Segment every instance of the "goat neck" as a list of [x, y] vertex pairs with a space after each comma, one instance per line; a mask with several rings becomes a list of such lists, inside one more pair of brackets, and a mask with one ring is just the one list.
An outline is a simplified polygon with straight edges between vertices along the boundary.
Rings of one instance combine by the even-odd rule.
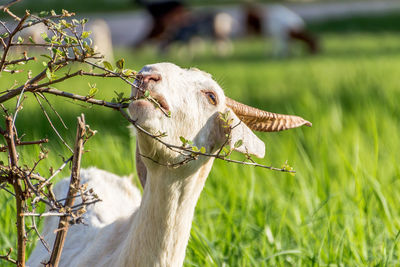
[[[117, 266], [182, 266], [184, 260], [186, 247], [188, 242], [195, 207], [213, 163], [213, 159], [208, 159], [207, 163], [195, 169], [186, 168], [168, 169], [162, 166], [151, 166], [147, 175], [147, 181], [140, 208], [133, 219], [132, 226], [123, 254], [119, 258], [122, 262]], [[183, 176], [182, 171], [186, 173]]]

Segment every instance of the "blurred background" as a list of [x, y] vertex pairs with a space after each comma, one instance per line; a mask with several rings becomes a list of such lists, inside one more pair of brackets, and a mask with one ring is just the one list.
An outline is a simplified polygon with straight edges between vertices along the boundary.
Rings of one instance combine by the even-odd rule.
[[102, 51], [111, 56], [114, 49], [127, 48], [136, 51], [142, 49], [155, 48], [162, 58], [172, 47], [179, 46], [179, 48], [168, 54], [172, 57], [179, 56], [186, 59], [201, 55], [208, 49], [213, 49], [216, 56], [226, 56], [241, 53], [242, 49], [235, 49], [233, 41], [251, 39], [256, 42], [259, 38], [265, 40], [265, 56], [285, 57], [290, 55], [315, 54], [324, 50], [324, 34], [340, 32], [344, 34], [373, 32], [378, 33], [397, 31], [400, 26], [397, 22], [400, 11], [400, 2], [391, 0], [317, 1], [312, 0], [286, 1], [281, 2], [248, 0], [222, 0], [216, 1], [186, 0], [88, 0], [84, 1], [72, 0], [26, 0], [14, 5], [13, 10], [20, 13], [27, 9], [38, 13], [47, 7], [59, 13], [63, 9], [78, 13], [78, 17], [86, 17], [90, 19], [89, 27], [93, 32], [92, 38]]
[[[183, 67], [197, 67], [210, 73], [231, 98], [268, 111], [299, 115], [312, 122], [313, 126], [278, 133], [256, 134], [266, 143], [267, 153], [261, 163], [278, 167], [286, 162], [297, 171], [295, 176], [220, 162], [215, 163], [197, 207], [184, 266], [400, 266], [400, 169], [399, 164], [400, 100], [400, 1], [373, 0], [313, 1], [228, 1], [74, 0], [24, 0], [11, 9], [20, 14], [26, 9], [36, 12], [54, 9], [57, 13], [64, 9], [76, 13], [79, 18], [89, 18], [88, 26], [94, 43], [110, 63], [124, 57], [127, 67], [139, 70], [145, 64], [163, 61], [171, 61]], [[134, 167], [135, 140], [130, 137], [126, 122], [118, 113], [54, 97], [49, 97], [69, 128], [74, 129], [78, 114], [85, 112], [87, 123], [99, 132], [88, 144], [90, 151], [83, 156], [83, 166], [94, 166], [123, 175], [133, 174], [133, 181], [137, 183]], [[17, 121], [17, 128], [26, 133], [27, 140], [49, 137], [53, 142], [50, 147], [50, 159], [39, 166], [39, 171], [47, 173], [50, 166], [59, 166], [66, 151], [35, 102], [28, 99]], [[89, 83], [96, 83], [99, 91], [95, 98], [110, 100], [116, 91], [130, 95], [130, 88], [117, 80], [78, 77], [56, 86], [60, 89], [86, 95]], [[13, 235], [12, 198], [0, 190], [0, 251], [3, 255], [16, 242]], [[7, 88], [25, 79], [25, 73], [0, 76], [0, 84]], [[20, 160], [31, 167], [40, 149], [23, 147], [20, 152], [27, 156]], [[75, 130], [65, 130], [53, 113], [54, 123], [69, 143], [73, 143]], [[34, 71], [40, 70], [40, 60], [26, 65]], [[26, 34], [40, 37], [40, 28]], [[12, 110], [16, 103], [7, 103]]]

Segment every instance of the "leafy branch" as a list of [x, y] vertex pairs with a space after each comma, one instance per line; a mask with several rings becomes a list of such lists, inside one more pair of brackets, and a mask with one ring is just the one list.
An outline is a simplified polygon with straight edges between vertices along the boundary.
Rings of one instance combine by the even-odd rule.
[[[203, 147], [198, 147], [191, 141], [181, 136], [181, 145], [169, 144], [163, 140], [167, 133], [150, 133], [144, 129], [126, 113], [125, 109], [130, 101], [143, 98], [151, 102], [168, 117], [173, 115], [163, 109], [156, 99], [152, 98], [149, 92], [143, 89], [140, 77], [134, 70], [126, 68], [124, 59], [117, 60], [114, 67], [110, 62], [104, 61], [102, 56], [91, 47], [90, 32], [85, 30], [86, 19], [76, 20], [73, 13], [63, 10], [61, 14], [54, 12], [42, 12], [36, 16], [27, 11], [20, 17], [11, 12], [9, 7], [20, 0], [14, 0], [0, 7], [5, 13], [19, 23], [11, 30], [5, 21], [0, 21], [0, 44], [3, 49], [0, 61], [0, 72], [9, 75], [23, 71], [20, 67], [30, 61], [38, 61], [37, 57], [28, 55], [29, 50], [24, 52], [20, 58], [8, 60], [13, 47], [29, 48], [39, 48], [47, 52], [42, 55], [41, 69], [35, 73], [30, 69], [27, 73], [27, 78], [23, 84], [14, 84], [8, 88], [2, 88], [0, 94], [0, 106], [3, 110], [5, 119], [4, 128], [0, 126], [0, 134], [5, 138], [5, 145], [0, 146], [0, 152], [7, 152], [8, 166], [0, 161], [0, 188], [15, 197], [17, 212], [16, 217], [18, 242], [16, 259], [13, 258], [11, 247], [6, 255], [0, 255], [0, 259], [25, 267], [26, 245], [31, 229], [36, 234], [51, 256], [47, 266], [57, 266], [69, 225], [83, 222], [83, 216], [88, 206], [100, 201], [95, 192], [79, 181], [80, 160], [84, 152], [84, 144], [96, 133], [85, 124], [83, 115], [78, 118], [77, 136], [73, 150], [62, 137], [44, 108], [41, 101], [45, 101], [66, 128], [61, 117], [46, 96], [51, 95], [77, 100], [93, 105], [103, 106], [117, 111], [139, 131], [156, 140], [172, 151], [182, 155], [180, 163], [169, 163], [155, 162], [172, 168], [176, 168], [197, 159], [201, 156], [219, 159], [228, 162], [286, 172], [295, 172], [286, 164], [281, 169], [256, 163], [249, 154], [245, 154], [245, 160], [241, 161], [230, 158], [233, 149], [243, 145], [240, 139], [231, 148], [228, 144], [231, 130], [235, 127], [225, 114], [221, 114], [221, 120], [224, 121], [227, 132], [225, 141], [216, 153], [211, 153]], [[65, 146], [69, 148], [72, 154], [65, 158], [59, 168], [50, 168], [50, 175], [46, 176], [36, 172], [37, 166], [48, 157], [48, 152], [42, 145], [50, 141], [45, 139], [26, 141], [22, 139], [24, 135], [19, 135], [15, 125], [25, 100], [30, 94], [34, 96], [54, 131]], [[96, 84], [90, 84], [86, 96], [57, 89], [54, 86], [73, 78], [85, 76], [99, 78], [118, 78], [129, 86], [134, 87], [140, 92], [140, 96], [124, 97], [123, 93], [116, 92], [116, 97], [110, 101], [95, 99], [98, 89]], [[51, 249], [40, 235], [36, 225], [36, 218], [55, 216], [60, 217], [56, 240]], [[70, 185], [68, 195], [66, 199], [57, 199], [52, 189], [53, 179], [70, 164], [72, 163]], [[31, 167], [20, 166], [17, 146], [40, 145], [41, 151]], [[20, 35], [21, 31], [39, 24], [46, 26], [47, 32], [42, 34], [42, 42], [37, 43], [29, 36], [26, 41]], [[16, 98], [16, 105], [12, 112], [2, 104]], [[44, 203], [48, 210], [41, 213], [36, 210], [39, 203]], [[32, 226], [27, 227], [25, 220], [28, 216], [32, 221]], [[82, 200], [81, 204], [74, 205], [74, 200], [78, 198]], [[140, 155], [147, 158], [153, 159], [145, 155]], [[87, 71], [89, 66], [92, 71]]]

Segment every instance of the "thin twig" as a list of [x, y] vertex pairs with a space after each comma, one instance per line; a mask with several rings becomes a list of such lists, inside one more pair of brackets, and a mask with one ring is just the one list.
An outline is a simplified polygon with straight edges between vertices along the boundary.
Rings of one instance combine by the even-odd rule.
[[28, 58], [23, 58], [19, 59], [6, 62], [5, 63], [6, 66], [9, 65], [17, 64], [23, 62], [27, 62], [32, 60], [36, 60], [36, 57], [30, 57]]
[[11, 32], [3, 21], [0, 20], [0, 24], [4, 27], [8, 34], [11, 34]]
[[6, 188], [7, 184], [3, 184], [5, 185], [1, 185], [0, 188], [1, 189], [5, 190], [7, 192], [13, 196], [15, 197], [15, 194]]
[[2, 5], [1, 4], [0, 9], [3, 10], [10, 7], [12, 5], [22, 0], [13, 0], [8, 3], [4, 5]]
[[44, 108], [40, 101], [36, 95], [35, 93], [34, 95], [40, 106], [45, 116], [50, 124], [50, 125], [56, 134], [65, 146], [72, 152], [74, 151], [71, 148], [65, 141], [58, 132]]
[[11, 254], [13, 249], [11, 248], [10, 248], [8, 253], [5, 255], [0, 255], [0, 259], [2, 259], [14, 264], [17, 265], [17, 261], [11, 258], [10, 255]]
[[32, 220], [33, 227], [32, 227], [36, 233], [39, 238], [39, 239], [44, 247], [45, 247], [49, 254], [51, 253], [49, 246], [45, 239], [42, 237], [37, 228], [36, 221], [36, 220], [33, 215], [32, 218], [31, 216]]
[[112, 71], [100, 66], [99, 65], [86, 60], [82, 61], [87, 64], [91, 65], [96, 68], [100, 69], [116, 76], [117, 76], [130, 85], [135, 88], [140, 89], [139, 87], [130, 81], [123, 77], [123, 75]]
[[42, 139], [34, 141], [21, 141], [17, 140], [16, 143], [17, 146], [31, 145], [36, 144], [48, 143], [49, 140], [46, 138], [44, 139]]
[[21, 214], [21, 215], [25, 217], [29, 216], [42, 217], [57, 217], [68, 216], [71, 214], [66, 212], [62, 213], [58, 212], [46, 212], [42, 213], [30, 212], [25, 212]]
[[[234, 163], [251, 166], [269, 169], [271, 170], [285, 172], [295, 173], [295, 171], [286, 169], [287, 168], [277, 168], [272, 166], [268, 166], [254, 162], [247, 162], [235, 160], [233, 160], [217, 154], [204, 153], [196, 151], [194, 151], [190, 148], [186, 148], [186, 147], [169, 144], [160, 139], [160, 137], [156, 135], [150, 133], [144, 129], [139, 125], [138, 125], [136, 121], [132, 120], [129, 116], [124, 110], [120, 109], [120, 113], [130, 122], [141, 132], [145, 134], [154, 139], [173, 151], [177, 152], [177, 150], [182, 151], [184, 151], [190, 153], [189, 155], [184, 155], [186, 156], [190, 156], [190, 154], [199, 155], [208, 157], [212, 157], [218, 159], [229, 162]], [[171, 165], [165, 164], [174, 168], [174, 164]]]
[[34, 44], [30, 43], [10, 43], [10, 46], [20, 46], [37, 47], [51, 47], [62, 48], [60, 47], [67, 48], [75, 47], [79, 46], [77, 45], [55, 44], [37, 43]]
[[66, 165], [67, 167], [68, 162], [70, 162], [73, 158], [73, 156], [71, 156], [71, 157], [64, 161], [62, 165], [47, 179], [39, 186], [38, 190], [40, 190], [49, 184], [52, 179], [65, 168]]
[[53, 111], [59, 119], [62, 124], [63, 125], [65, 129], [69, 129], [68, 128], [65, 123], [61, 116], [59, 114], [47, 98], [47, 97], [40, 93], [37, 94], [39, 95], [46, 101], [49, 106]]
[[[19, 22], [18, 24], [13, 31], [9, 34], [9, 38], [6, 46], [3, 53], [0, 63], [0, 72], [3, 70], [4, 64], [9, 50], [11, 46], [12, 40], [15, 35], [20, 29], [25, 20], [27, 19], [30, 14], [26, 11], [25, 15], [24, 16]], [[6, 6], [3, 10], [8, 10]]]
[[129, 104], [127, 103], [114, 103], [87, 97], [88, 96], [83, 96], [63, 91], [53, 88], [39, 88], [41, 89], [36, 89], [35, 92], [46, 93], [52, 94], [54, 95], [66, 97], [72, 99], [81, 101], [96, 105], [103, 106], [117, 110], [121, 108], [127, 108]]

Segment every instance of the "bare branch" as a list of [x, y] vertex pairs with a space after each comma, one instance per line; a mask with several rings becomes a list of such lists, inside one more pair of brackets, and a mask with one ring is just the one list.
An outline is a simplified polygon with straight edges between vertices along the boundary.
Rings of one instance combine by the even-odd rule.
[[86, 63], [93, 66], [94, 67], [102, 70], [119, 77], [120, 78], [127, 83], [133, 87], [140, 89], [138, 86], [131, 82], [125, 78], [124, 78], [122, 74], [117, 73], [107, 69], [107, 68], [102, 67], [97, 64], [85, 60], [84, 63]]
[[66, 167], [64, 166], [67, 166], [68, 162], [70, 162], [73, 158], [73, 156], [72, 156], [65, 161], [63, 163], [49, 178], [44, 180], [44, 183], [41, 184], [38, 189], [40, 190], [50, 183], [51, 180]]
[[[42, 139], [35, 141], [20, 141], [18, 138], [15, 142], [16, 147], [17, 146], [32, 145], [37, 144], [48, 143], [49, 140], [46, 138], [47, 139]], [[0, 146], [0, 152], [3, 152], [7, 151], [7, 146]]]
[[11, 34], [11, 32], [8, 28], [3, 21], [0, 21], [0, 24], [4, 27], [8, 34]]
[[62, 45], [56, 44], [51, 44], [35, 43], [36, 44], [28, 43], [10, 43], [10, 46], [19, 46], [36, 47], [46, 47], [67, 48], [76, 47], [79, 45], [70, 45], [60, 44]]
[[13, 196], [15, 197], [15, 194], [6, 188], [7, 184], [3, 184], [5, 185], [1, 185], [0, 188], [1, 189], [5, 190], [7, 192]]
[[32, 222], [33, 226], [32, 227], [34, 230], [36, 234], [39, 238], [39, 239], [44, 247], [45, 247], [49, 254], [51, 253], [49, 246], [45, 239], [42, 237], [37, 228], [36, 221], [36, 220], [33, 215], [32, 218]]
[[[66, 208], [71, 208], [73, 205], [75, 200], [74, 196], [79, 189], [80, 185], [80, 166], [81, 158], [83, 150], [83, 146], [86, 130], [84, 115], [82, 113], [81, 117], [78, 117], [77, 131], [75, 144], [71, 175], [71, 179], [67, 196], [66, 202], [64, 206]], [[48, 264], [51, 266], [56, 267], [58, 266], [61, 254], [67, 233], [69, 226], [69, 216], [64, 216], [60, 218], [58, 228], [63, 230], [58, 231], [53, 247], [52, 253]]]
[[[14, 189], [16, 197], [17, 219], [17, 225], [18, 247], [18, 257], [17, 261], [19, 266], [24, 267], [25, 265], [26, 240], [25, 225], [24, 217], [20, 215], [24, 212], [23, 211], [25, 204], [22, 188], [21, 182], [16, 175], [12, 172], [10, 172], [10, 176]], [[18, 157], [15, 144], [15, 137], [12, 117], [7, 115], [6, 120], [6, 130], [7, 132], [4, 136], [6, 140], [8, 146], [10, 166], [12, 170], [17, 168], [18, 161]]]
[[[30, 15], [29, 12], [26, 12], [24, 16], [19, 22], [18, 24], [13, 31], [13, 32], [10, 33], [9, 36], [8, 42], [4, 50], [3, 55], [0, 62], [0, 71], [2, 71], [4, 66], [5, 61], [9, 50], [11, 46], [12, 40], [15, 34], [19, 31], [22, 26], [24, 22], [28, 17]], [[4, 10], [8, 10], [7, 7], [5, 8], [2, 9]]]
[[[235, 160], [230, 159], [218, 154], [203, 153], [198, 151], [194, 151], [190, 148], [186, 148], [186, 147], [169, 144], [160, 139], [160, 136], [152, 134], [145, 130], [139, 125], [138, 125], [136, 121], [132, 120], [129, 116], [124, 110], [120, 109], [120, 113], [141, 132], [153, 138], [168, 148], [176, 152], [178, 151], [176, 150], [188, 152], [190, 154], [184, 155], [190, 157], [191, 154], [204, 156], [211, 157], [229, 162], [234, 163], [251, 166], [257, 167], [264, 168], [277, 171], [295, 173], [295, 171], [284, 168], [277, 168], [272, 166], [268, 166], [254, 162], [247, 162]], [[182, 163], [170, 164], [159, 163], [159, 164], [174, 167], [176, 166], [176, 164], [182, 165]], [[147, 156], [141, 155], [147, 158]]]
[[46, 137], [45, 139], [41, 139], [36, 141], [21, 141], [17, 140], [16, 145], [20, 146], [27, 145], [40, 144], [44, 143], [48, 143], [49, 140]]
[[13, 0], [8, 3], [4, 5], [1, 5], [0, 8], [2, 10], [9, 8], [10, 6], [22, 0]]
[[62, 213], [58, 212], [46, 212], [42, 213], [30, 212], [24, 212], [26, 213], [22, 213], [21, 215], [26, 217], [30, 216], [39, 217], [59, 217], [68, 216], [71, 214], [66, 212]]
[[36, 57], [27, 57], [29, 58], [24, 57], [24, 58], [19, 59], [7, 62], [5, 62], [6, 67], [7, 65], [11, 65], [16, 64], [23, 62], [27, 62], [32, 60], [36, 60]]
[[11, 248], [10, 248], [8, 253], [5, 255], [0, 255], [0, 259], [6, 260], [7, 261], [13, 264], [17, 265], [17, 261], [11, 258], [10, 255], [11, 254], [13, 249]]
[[53, 88], [40, 88], [35, 90], [35, 92], [46, 93], [52, 94], [54, 95], [61, 96], [85, 102], [96, 105], [103, 106], [117, 110], [121, 108], [127, 108], [129, 104], [125, 103], [114, 103], [87, 97], [88, 96], [83, 96], [63, 91]]

